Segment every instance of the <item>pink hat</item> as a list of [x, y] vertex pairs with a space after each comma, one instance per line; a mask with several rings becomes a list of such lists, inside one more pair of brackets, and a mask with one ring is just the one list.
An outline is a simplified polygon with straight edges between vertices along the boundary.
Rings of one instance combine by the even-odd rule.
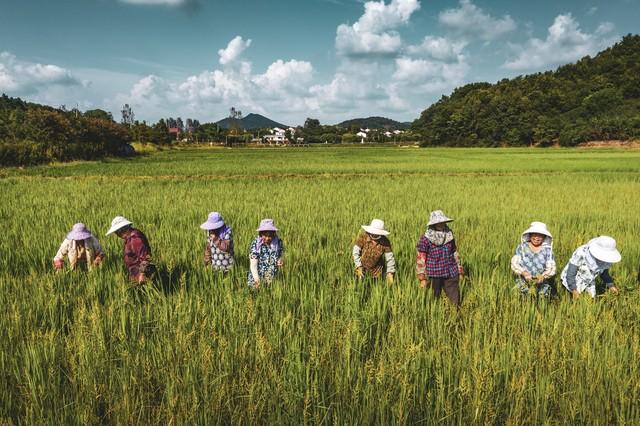
[[276, 232], [279, 230], [275, 227], [273, 219], [264, 219], [262, 220], [261, 220], [260, 224], [257, 230], [258, 232], [267, 231], [271, 231]]
[[225, 225], [223, 217], [217, 212], [209, 213], [207, 221], [200, 225], [200, 228], [206, 230], [212, 230], [217, 229]]
[[89, 231], [83, 223], [76, 223], [72, 228], [70, 232], [67, 234], [66, 239], [79, 241], [80, 240], [84, 240], [92, 236], [91, 232]]

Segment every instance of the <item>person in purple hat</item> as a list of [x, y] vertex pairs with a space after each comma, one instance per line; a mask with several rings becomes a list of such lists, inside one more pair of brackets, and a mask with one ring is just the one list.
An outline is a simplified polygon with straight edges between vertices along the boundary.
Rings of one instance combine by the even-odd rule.
[[277, 234], [278, 229], [276, 228], [272, 219], [263, 219], [257, 229], [258, 237], [251, 243], [249, 251], [250, 265], [250, 271], [248, 275], [248, 285], [256, 289], [271, 282], [276, 276], [283, 264], [284, 244]]
[[104, 252], [98, 241], [86, 227], [83, 223], [76, 223], [63, 241], [53, 260], [55, 270], [61, 270], [64, 265], [64, 257], [68, 257], [70, 266], [73, 271], [79, 265], [85, 265], [89, 270], [94, 267], [100, 265], [105, 256]]
[[207, 221], [200, 225], [200, 228], [207, 231], [208, 235], [205, 247], [204, 259], [205, 265], [210, 266], [216, 271], [227, 272], [231, 269], [234, 263], [234, 247], [231, 227], [226, 224], [222, 216], [217, 212], [211, 212], [208, 216]]

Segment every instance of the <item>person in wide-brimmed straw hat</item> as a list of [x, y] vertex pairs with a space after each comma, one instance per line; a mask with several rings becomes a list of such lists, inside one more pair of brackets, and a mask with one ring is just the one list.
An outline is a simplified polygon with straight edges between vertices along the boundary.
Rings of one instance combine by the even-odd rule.
[[375, 278], [381, 277], [385, 272], [387, 281], [389, 284], [393, 283], [395, 271], [395, 260], [390, 241], [387, 237], [391, 233], [385, 229], [385, 225], [383, 221], [379, 219], [373, 219], [369, 225], [362, 225], [361, 227], [364, 232], [360, 233], [352, 249], [352, 255], [355, 266], [355, 272], [357, 277], [361, 279], [368, 275]]
[[250, 269], [248, 276], [248, 285], [256, 289], [271, 282], [276, 277], [283, 265], [284, 244], [277, 234], [278, 230], [275, 225], [273, 219], [263, 219], [257, 229], [258, 236], [251, 244], [249, 249]]
[[231, 227], [226, 224], [222, 216], [217, 212], [210, 212], [206, 221], [200, 225], [200, 228], [207, 231], [207, 239], [205, 247], [204, 260], [206, 265], [211, 267], [215, 270], [224, 272], [228, 272], [232, 267], [234, 263], [234, 247]]
[[416, 246], [417, 250], [416, 272], [421, 288], [426, 288], [430, 283], [433, 289], [433, 293], [436, 298], [440, 297], [443, 288], [450, 302], [457, 306], [460, 304], [459, 285], [459, 277], [465, 273], [457, 250], [456, 242], [453, 233], [447, 224], [453, 221], [439, 209], [430, 213], [426, 231], [420, 238]]
[[609, 273], [610, 267], [621, 260], [621, 254], [617, 249], [615, 239], [609, 236], [601, 236], [591, 240], [586, 244], [579, 247], [575, 250], [569, 262], [562, 271], [561, 276], [563, 286], [576, 298], [583, 292], [587, 292], [593, 299], [596, 295], [596, 279], [599, 275], [609, 290], [617, 295], [618, 291]]
[[106, 235], [114, 233], [119, 237], [124, 240], [124, 261], [128, 274], [129, 280], [136, 283], [141, 284], [150, 279], [154, 271], [154, 266], [151, 261], [151, 249], [148, 241], [145, 235], [139, 230], [132, 227], [132, 222], [121, 216], [116, 216], [112, 221], [111, 226]]
[[76, 223], [65, 237], [53, 260], [55, 270], [63, 269], [64, 263], [64, 257], [68, 257], [71, 269], [75, 269], [80, 265], [86, 265], [87, 269], [92, 269], [92, 267], [100, 265], [105, 256], [104, 252], [96, 237], [89, 231], [83, 223]]
[[529, 294], [529, 284], [534, 284], [536, 287], [536, 294], [548, 297], [551, 295], [551, 285], [550, 280], [556, 273], [556, 263], [554, 257], [552, 243], [554, 239], [544, 223], [535, 221], [531, 223], [530, 227], [522, 233], [521, 242], [517, 247], [514, 255], [511, 260], [511, 267], [513, 272], [517, 274], [516, 281], [516, 285], [520, 292], [523, 296]]

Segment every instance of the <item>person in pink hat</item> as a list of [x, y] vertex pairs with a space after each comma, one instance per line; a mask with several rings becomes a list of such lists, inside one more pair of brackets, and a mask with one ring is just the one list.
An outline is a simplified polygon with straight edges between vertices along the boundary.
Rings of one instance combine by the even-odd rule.
[[391, 245], [388, 236], [391, 233], [385, 229], [384, 221], [377, 219], [373, 219], [369, 225], [362, 225], [361, 227], [364, 232], [360, 233], [352, 249], [352, 256], [355, 267], [355, 274], [358, 279], [364, 279], [366, 275], [376, 278], [382, 277], [384, 273], [389, 284], [393, 283], [396, 270], [395, 265], [395, 260]]
[[232, 267], [234, 263], [234, 250], [232, 232], [231, 227], [226, 224], [222, 216], [217, 212], [211, 212], [208, 216], [207, 221], [200, 225], [200, 228], [207, 231], [207, 240], [205, 246], [204, 261], [206, 266], [211, 266], [213, 270], [224, 272], [228, 272]]
[[56, 270], [61, 270], [64, 265], [64, 261], [65, 255], [69, 260], [69, 264], [72, 270], [76, 269], [79, 265], [83, 265], [90, 269], [96, 266], [100, 265], [105, 256], [104, 252], [96, 237], [89, 231], [83, 223], [76, 223], [72, 228], [63, 241], [53, 260], [53, 265]]
[[260, 224], [257, 230], [258, 236], [251, 244], [249, 249], [250, 269], [248, 276], [248, 285], [253, 288], [257, 289], [272, 282], [272, 281], [278, 274], [283, 265], [284, 244], [277, 234], [278, 230], [275, 225], [273, 219], [263, 219]]

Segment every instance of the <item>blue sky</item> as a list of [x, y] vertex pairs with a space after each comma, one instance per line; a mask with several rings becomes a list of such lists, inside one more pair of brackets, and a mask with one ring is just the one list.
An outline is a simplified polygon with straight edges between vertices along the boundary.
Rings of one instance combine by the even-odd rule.
[[456, 87], [472, 81], [496, 81], [507, 77], [547, 70], [598, 52], [614, 43], [627, 33], [640, 33], [640, 0], [580, 1], [432, 0], [386, 0], [382, 1], [320, 0], [0, 0], [0, 92], [55, 106], [107, 109], [117, 118], [124, 102], [132, 105], [136, 118], [151, 121], [170, 116], [215, 121], [226, 116], [231, 105], [247, 113], [258, 112], [286, 124], [302, 124], [307, 116], [329, 124], [356, 117], [379, 115], [407, 122], [416, 118], [422, 110]]

